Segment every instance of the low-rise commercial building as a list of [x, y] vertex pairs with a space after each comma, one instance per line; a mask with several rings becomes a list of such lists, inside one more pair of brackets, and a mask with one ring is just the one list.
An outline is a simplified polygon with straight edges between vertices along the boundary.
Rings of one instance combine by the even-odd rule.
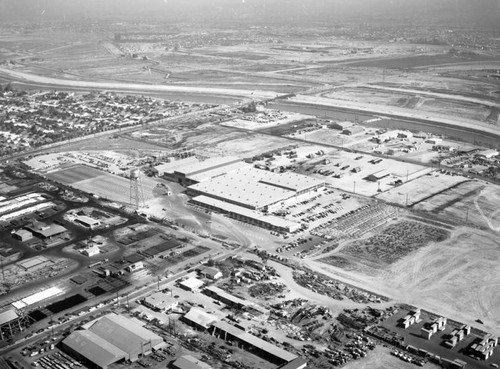
[[156, 292], [151, 295], [147, 296], [142, 302], [145, 306], [151, 309], [156, 311], [165, 312], [173, 309], [178, 306], [178, 300], [167, 294], [162, 292]]
[[204, 282], [199, 279], [195, 277], [191, 277], [179, 283], [179, 286], [187, 291], [196, 292], [204, 285]]

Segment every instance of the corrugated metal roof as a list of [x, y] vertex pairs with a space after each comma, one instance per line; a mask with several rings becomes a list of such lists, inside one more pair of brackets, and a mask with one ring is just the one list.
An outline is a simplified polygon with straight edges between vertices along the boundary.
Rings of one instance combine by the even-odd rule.
[[213, 324], [214, 327], [224, 331], [244, 342], [257, 348], [265, 352], [283, 360], [289, 362], [297, 358], [297, 355], [291, 353], [261, 339], [234, 326], [223, 321], [220, 321]]
[[164, 341], [161, 337], [137, 324], [131, 320], [123, 316], [112, 313], [105, 316], [94, 323], [89, 329], [92, 332], [114, 345], [128, 354], [132, 358], [140, 354], [142, 349], [141, 345], [150, 342], [153, 347]]
[[207, 328], [211, 325], [210, 324], [218, 320], [216, 316], [209, 314], [199, 309], [195, 308], [191, 308], [188, 313], [186, 313], [183, 317], [183, 319], [185, 319], [201, 326]]
[[0, 314], [0, 325], [2, 325], [9, 322], [14, 320], [18, 318], [18, 316], [14, 309], [10, 309], [1, 313]]
[[128, 359], [128, 354], [91, 331], [84, 330], [72, 332], [63, 342], [63, 345], [67, 346], [98, 366], [105, 369], [107, 366], [123, 359]]

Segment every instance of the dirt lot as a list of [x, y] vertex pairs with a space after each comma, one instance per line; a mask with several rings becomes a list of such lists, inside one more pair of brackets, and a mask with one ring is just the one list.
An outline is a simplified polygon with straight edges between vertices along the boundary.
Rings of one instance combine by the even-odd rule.
[[500, 280], [500, 244], [494, 232], [463, 227], [455, 229], [448, 240], [423, 247], [387, 267], [367, 268], [359, 264], [355, 273], [343, 269], [325, 266], [317, 261], [304, 261], [312, 268], [319, 268], [357, 283], [370, 290], [379, 291], [398, 300], [407, 302], [445, 316], [477, 326], [476, 319], [481, 319], [484, 323], [480, 328], [493, 332], [500, 333], [500, 296], [496, 293]]
[[[73, 186], [73, 187], [86, 192], [91, 193], [110, 200], [125, 203], [130, 203], [130, 184], [129, 179], [117, 176], [109, 173], [103, 172], [97, 169], [84, 166], [76, 166], [65, 170], [53, 172], [47, 175], [47, 177], [56, 181]], [[153, 197], [153, 190], [156, 186], [156, 182], [148, 178], [141, 178], [144, 196], [144, 200], [147, 201]]]
[[404, 206], [412, 206], [433, 195], [449, 189], [461, 183], [469, 181], [467, 179], [461, 176], [454, 176], [443, 174], [437, 172], [433, 172], [426, 175], [401, 185], [381, 194], [377, 195], [377, 198], [384, 201]]

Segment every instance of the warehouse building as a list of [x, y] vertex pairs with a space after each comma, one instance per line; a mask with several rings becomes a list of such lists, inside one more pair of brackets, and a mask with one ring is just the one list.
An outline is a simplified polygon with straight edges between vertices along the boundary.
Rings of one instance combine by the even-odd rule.
[[220, 321], [213, 324], [210, 330], [211, 334], [223, 339], [234, 342], [241, 348], [246, 349], [279, 365], [286, 364], [295, 360], [298, 356], [282, 349], [272, 344], [257, 337], [223, 321]]
[[367, 180], [369, 181], [376, 182], [390, 176], [392, 174], [388, 171], [386, 170], [383, 170], [376, 172], [366, 177]]
[[215, 199], [204, 195], [193, 197], [192, 203], [208, 209], [216, 211], [229, 217], [230, 218], [273, 231], [284, 232], [294, 232], [301, 229], [301, 224], [287, 219], [272, 215], [267, 215], [239, 206], [228, 203], [224, 201]]
[[86, 228], [91, 229], [91, 230], [96, 228], [100, 225], [100, 221], [91, 217], [83, 215], [82, 216], [78, 216], [75, 220], [76, 223], [85, 227]]
[[42, 222], [35, 221], [30, 225], [25, 227], [34, 235], [39, 238], [44, 239], [50, 239], [62, 235], [68, 230], [61, 225], [55, 224], [48, 225]]
[[174, 181], [186, 187], [197, 183], [204, 182], [209, 180], [235, 171], [242, 168], [251, 167], [251, 165], [242, 161], [239, 157], [214, 157], [202, 161], [198, 161], [186, 166], [178, 167], [171, 176]]
[[144, 356], [150, 354], [153, 349], [158, 349], [164, 346], [164, 342], [162, 338], [138, 324], [135, 321], [124, 316], [112, 313], [102, 317], [87, 325], [88, 329], [75, 331], [62, 341], [62, 346], [63, 350], [83, 361], [91, 367], [105, 369], [112, 364], [124, 360], [134, 362], [138, 360], [140, 356]]
[[239, 309], [243, 309], [247, 305], [247, 301], [239, 298], [215, 286], [209, 286], [203, 291], [206, 295], [215, 299], [231, 307]]
[[359, 126], [355, 125], [357, 126], [352, 126], [343, 130], [342, 129], [342, 134], [347, 135], [354, 135], [359, 134], [364, 132], [364, 128], [361, 126]]
[[328, 124], [328, 128], [342, 131], [354, 126], [354, 123], [349, 121], [344, 121], [340, 122], [332, 122]]
[[62, 343], [63, 350], [84, 363], [88, 367], [106, 369], [110, 365], [125, 360], [129, 359], [128, 355], [120, 349], [99, 336], [90, 331], [82, 330], [84, 331], [73, 331]]
[[325, 182], [314, 178], [294, 173], [275, 173], [258, 169], [251, 167], [247, 167], [228, 174], [217, 177], [211, 180], [196, 184], [188, 187], [187, 191], [192, 197], [203, 195], [245, 208], [262, 211], [266, 211], [270, 212], [277, 208], [281, 207], [284, 203], [290, 200], [292, 202], [297, 200], [299, 196], [315, 191], [325, 186]]
[[27, 241], [33, 238], [33, 234], [29, 231], [27, 230], [21, 229], [12, 233], [12, 237], [17, 240], [23, 242]]
[[181, 317], [182, 321], [192, 327], [198, 330], [204, 331], [208, 329], [215, 321], [219, 320], [217, 317], [197, 308], [191, 308], [188, 313]]

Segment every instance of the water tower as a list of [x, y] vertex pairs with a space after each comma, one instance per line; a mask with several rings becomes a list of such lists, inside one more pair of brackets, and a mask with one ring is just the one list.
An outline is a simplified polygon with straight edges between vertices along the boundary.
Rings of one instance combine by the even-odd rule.
[[140, 169], [135, 168], [130, 171], [130, 204], [137, 209], [140, 207], [144, 206], [144, 198], [142, 184], [140, 176]]

